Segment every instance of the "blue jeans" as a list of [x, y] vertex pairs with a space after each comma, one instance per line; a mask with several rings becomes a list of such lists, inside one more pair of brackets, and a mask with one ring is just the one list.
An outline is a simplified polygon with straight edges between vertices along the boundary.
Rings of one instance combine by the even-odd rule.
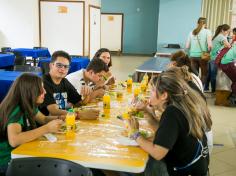
[[211, 88], [212, 92], [215, 92], [216, 86], [216, 82], [217, 70], [218, 70], [214, 60], [212, 60], [208, 62], [208, 72], [207, 79], [206, 83], [204, 87], [204, 90], [209, 90], [209, 83], [211, 83]]

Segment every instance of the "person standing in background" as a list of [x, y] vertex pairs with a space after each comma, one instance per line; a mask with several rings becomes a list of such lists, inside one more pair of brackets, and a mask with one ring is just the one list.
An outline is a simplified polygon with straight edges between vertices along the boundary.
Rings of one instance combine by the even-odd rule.
[[211, 92], [214, 93], [216, 88], [216, 81], [217, 71], [217, 67], [215, 64], [215, 60], [218, 53], [222, 48], [227, 47], [231, 47], [230, 43], [228, 42], [227, 37], [229, 34], [230, 30], [230, 26], [228, 24], [224, 24], [218, 26], [212, 39], [212, 49], [210, 55], [211, 55], [211, 59], [208, 64], [208, 76], [207, 81], [205, 85], [204, 90], [209, 90], [209, 81], [211, 84]]
[[236, 28], [233, 28], [232, 33], [233, 33], [232, 37], [231, 46], [236, 40]]
[[199, 67], [201, 70], [201, 77], [200, 77], [203, 84], [204, 85], [205, 85], [207, 77], [208, 68], [207, 67], [208, 62], [205, 60], [201, 59], [201, 56], [203, 52], [206, 52], [211, 50], [212, 44], [212, 35], [210, 30], [206, 29], [206, 18], [202, 17], [201, 16], [198, 20], [198, 25], [189, 35], [186, 45], [186, 49], [188, 49], [192, 67], [195, 70], [193, 71], [199, 73]]

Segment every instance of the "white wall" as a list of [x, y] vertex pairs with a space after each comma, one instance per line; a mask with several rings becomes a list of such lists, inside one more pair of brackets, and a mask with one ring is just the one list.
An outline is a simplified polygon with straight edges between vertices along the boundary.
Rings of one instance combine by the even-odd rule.
[[101, 7], [101, 0], [82, 0], [85, 1], [85, 15], [87, 18], [87, 20], [85, 20], [85, 54], [83, 54], [88, 56], [89, 54], [89, 5], [93, 5], [99, 7]]
[[[7, 46], [14, 47], [12, 48], [19, 47], [28, 47], [39, 46], [39, 19], [38, 4], [38, 0], [0, 0], [0, 47]], [[81, 1], [85, 1], [85, 55], [88, 55], [89, 51], [89, 43], [88, 39], [89, 31], [89, 24], [88, 20], [89, 14], [89, 4], [101, 7], [101, 0], [79, 0]]]
[[19, 47], [30, 47], [37, 46], [38, 42], [38, 17], [37, 13], [38, 9], [38, 1], [36, 0], [0, 0], [0, 47], [4, 46]]
[[157, 38], [158, 46], [161, 45], [169, 43], [178, 43], [182, 45], [182, 47], [184, 47], [189, 33], [196, 27], [197, 21], [198, 19], [201, 15], [201, 6], [202, 0], [160, 0], [159, 10], [158, 31], [158, 36]]

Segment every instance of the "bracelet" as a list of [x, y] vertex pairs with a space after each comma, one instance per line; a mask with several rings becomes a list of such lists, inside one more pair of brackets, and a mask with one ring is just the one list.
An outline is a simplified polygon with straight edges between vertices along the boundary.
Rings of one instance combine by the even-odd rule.
[[137, 138], [141, 136], [141, 133], [138, 131], [137, 131], [131, 135], [131, 139], [136, 140], [137, 140]]

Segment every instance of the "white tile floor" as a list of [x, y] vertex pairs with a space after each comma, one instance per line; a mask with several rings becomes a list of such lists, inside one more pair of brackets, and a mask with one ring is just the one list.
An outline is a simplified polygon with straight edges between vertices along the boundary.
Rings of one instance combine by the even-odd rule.
[[[214, 97], [212, 98], [208, 98], [209, 107], [212, 115], [213, 125], [214, 143], [219, 145], [214, 147], [211, 155], [210, 170], [210, 176], [236, 176], [236, 147], [235, 149], [236, 143], [236, 108], [231, 108], [219, 106], [214, 106]], [[114, 74], [118, 80], [123, 80], [127, 79], [128, 75], [133, 73], [136, 67], [140, 65], [151, 57], [129, 56], [112, 56], [113, 65], [112, 70]]]

